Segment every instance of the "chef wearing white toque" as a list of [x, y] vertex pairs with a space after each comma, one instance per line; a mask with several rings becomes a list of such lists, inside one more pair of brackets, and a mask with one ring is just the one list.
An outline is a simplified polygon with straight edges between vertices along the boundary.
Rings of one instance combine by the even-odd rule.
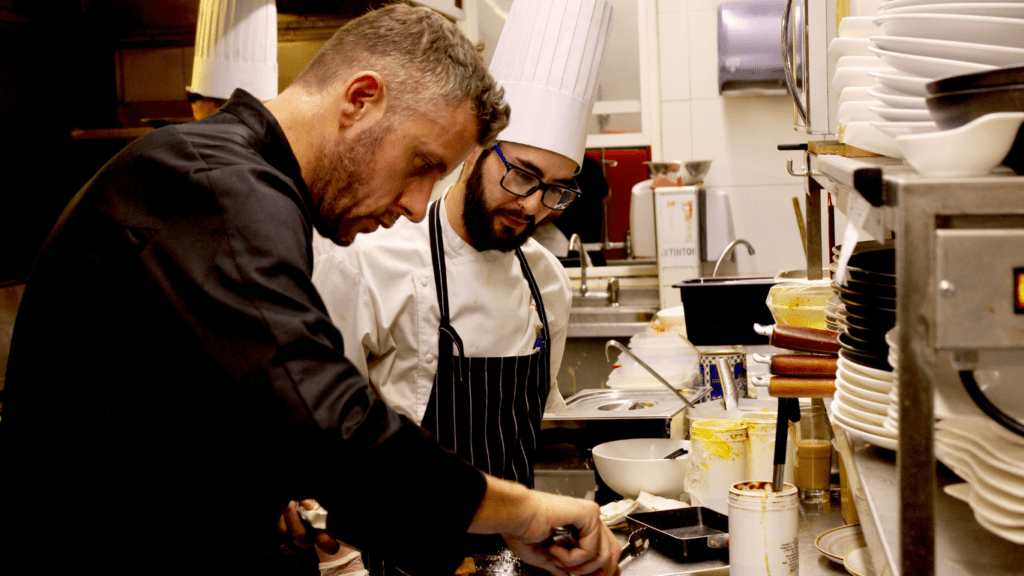
[[265, 103], [278, 95], [277, 33], [277, 13], [275, 0], [201, 0], [198, 17], [191, 85], [186, 88], [196, 119], [201, 119], [217, 111], [236, 89], [243, 89]]
[[[510, 124], [498, 137], [498, 143], [471, 151], [458, 182], [430, 207], [425, 221], [417, 223], [402, 219], [389, 229], [358, 237], [350, 246], [340, 247], [323, 238], [315, 238], [313, 280], [346, 344], [346, 355], [388, 404], [434, 433], [439, 443], [455, 451], [486, 472], [533, 487], [534, 458], [543, 413], [565, 407], [555, 381], [564, 348], [572, 296], [567, 273], [556, 258], [530, 237], [539, 222], [554, 210], [563, 210], [581, 194], [573, 179], [582, 163], [598, 75], [613, 12], [608, 0], [514, 0], [489, 69], [502, 86], [512, 111]], [[467, 543], [466, 554], [495, 552], [494, 542]], [[376, 557], [366, 564], [373, 575], [391, 573]]]

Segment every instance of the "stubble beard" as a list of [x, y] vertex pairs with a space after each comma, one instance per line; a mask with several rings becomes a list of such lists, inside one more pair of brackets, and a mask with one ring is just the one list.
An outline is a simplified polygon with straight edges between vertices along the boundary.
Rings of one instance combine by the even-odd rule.
[[375, 169], [374, 152], [380, 145], [386, 133], [386, 128], [383, 121], [359, 134], [350, 145], [329, 147], [327, 152], [319, 156], [311, 169], [310, 179], [307, 185], [325, 224], [324, 236], [343, 247], [351, 244], [359, 232], [352, 227], [355, 223], [348, 217], [354, 203], [365, 194], [368, 177]]
[[[463, 219], [473, 247], [479, 251], [496, 250], [506, 253], [515, 250], [524, 244], [532, 235], [536, 229], [536, 224], [532, 215], [524, 215], [519, 210], [491, 209], [486, 206], [483, 190], [483, 165], [487, 154], [482, 154], [478, 159], [467, 181]], [[497, 220], [502, 213], [528, 221], [526, 228], [518, 234]], [[511, 195], [502, 189], [503, 194]]]

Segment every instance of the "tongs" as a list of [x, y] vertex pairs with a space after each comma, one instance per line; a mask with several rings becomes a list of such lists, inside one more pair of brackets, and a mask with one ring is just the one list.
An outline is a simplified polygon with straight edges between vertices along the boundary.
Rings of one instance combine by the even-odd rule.
[[610, 362], [609, 352], [609, 348], [613, 346], [619, 349], [633, 359], [636, 363], [647, 371], [659, 382], [669, 389], [677, 396], [690, 408], [696, 408], [688, 398], [680, 391], [668, 382], [656, 371], [630, 351], [627, 347], [615, 340], [609, 340], [606, 344], [606, 360]]
[[784, 473], [786, 456], [789, 422], [799, 422], [800, 416], [799, 398], [778, 398], [778, 404], [777, 421], [772, 488], [774, 492], [781, 492], [784, 488]]

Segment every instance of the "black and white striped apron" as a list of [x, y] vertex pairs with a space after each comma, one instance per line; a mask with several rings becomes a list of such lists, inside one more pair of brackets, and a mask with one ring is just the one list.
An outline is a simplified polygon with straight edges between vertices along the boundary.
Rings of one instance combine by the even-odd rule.
[[[533, 464], [544, 407], [550, 386], [550, 335], [540, 292], [525, 257], [517, 247], [516, 254], [532, 295], [542, 327], [537, 339], [537, 352], [524, 356], [496, 357], [465, 357], [462, 339], [451, 325], [439, 205], [442, 199], [431, 204], [428, 215], [432, 257], [440, 314], [438, 353], [438, 365], [422, 426], [433, 433], [441, 445], [457, 453], [488, 474], [520, 483], [532, 488], [534, 483]], [[466, 553], [491, 553], [504, 542], [499, 537], [472, 537]], [[367, 564], [372, 576], [380, 576], [403, 573], [377, 562], [377, 554]]]

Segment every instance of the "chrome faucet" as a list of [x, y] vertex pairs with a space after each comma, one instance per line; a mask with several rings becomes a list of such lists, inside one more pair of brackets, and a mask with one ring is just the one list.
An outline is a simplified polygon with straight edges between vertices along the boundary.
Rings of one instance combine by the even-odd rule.
[[720, 266], [726, 256], [730, 254], [737, 244], [742, 244], [747, 247], [749, 255], [754, 255], [755, 251], [751, 244], [747, 241], [743, 239], [736, 239], [727, 245], [717, 260], [711, 277], [716, 277]]
[[581, 296], [586, 296], [587, 292], [586, 261], [587, 255], [582, 240], [579, 235], [574, 233], [570, 236], [568, 251], [572, 251], [574, 245], [578, 246], [578, 252], [580, 256], [581, 283], [580, 292]]

